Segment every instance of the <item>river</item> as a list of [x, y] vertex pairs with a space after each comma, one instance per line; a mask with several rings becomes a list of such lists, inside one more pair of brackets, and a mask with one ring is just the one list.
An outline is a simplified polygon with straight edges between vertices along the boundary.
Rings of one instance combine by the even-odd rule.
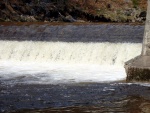
[[133, 58], [141, 53], [142, 45], [142, 41], [144, 29], [144, 25], [114, 24], [107, 24], [105, 23], [99, 24], [32, 24], [0, 24], [0, 93], [0, 111], [3, 112], [24, 113], [33, 112], [60, 112], [64, 113], [69, 112], [78, 112], [117, 113], [150, 113], [150, 83], [145, 83], [135, 82], [129, 83], [125, 82], [126, 76], [124, 68], [124, 63], [130, 59]]

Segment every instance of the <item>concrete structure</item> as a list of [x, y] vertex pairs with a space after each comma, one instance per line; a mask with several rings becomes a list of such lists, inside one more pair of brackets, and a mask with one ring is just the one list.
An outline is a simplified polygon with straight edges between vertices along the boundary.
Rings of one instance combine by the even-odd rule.
[[132, 59], [129, 61], [125, 63], [125, 67], [127, 75], [127, 81], [150, 81], [150, 0], [148, 0], [148, 4], [147, 13], [146, 22], [144, 34], [143, 41], [142, 51], [141, 55], [136, 57], [137, 58]]

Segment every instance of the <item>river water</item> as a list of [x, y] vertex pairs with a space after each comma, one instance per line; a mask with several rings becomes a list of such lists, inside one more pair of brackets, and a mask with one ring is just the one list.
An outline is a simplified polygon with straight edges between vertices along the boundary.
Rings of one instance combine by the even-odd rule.
[[150, 113], [150, 83], [141, 83], [137, 82], [125, 83], [126, 75], [124, 68], [124, 63], [130, 59], [140, 55], [142, 46], [142, 42], [144, 27], [143, 25], [112, 24], [62, 24], [53, 25], [51, 24], [28, 24], [6, 24], [0, 25], [0, 93], [0, 112], [28, 113], [28, 112], [32, 113], [39, 112], [37, 113], [50, 112], [55, 113], [59, 112], [66, 113], [92, 112], [101, 113]]

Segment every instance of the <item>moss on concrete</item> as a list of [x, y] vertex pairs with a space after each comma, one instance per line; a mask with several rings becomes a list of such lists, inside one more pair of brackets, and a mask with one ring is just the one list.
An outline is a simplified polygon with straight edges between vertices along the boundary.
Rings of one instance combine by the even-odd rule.
[[150, 69], [145, 68], [141, 68], [129, 67], [127, 73], [127, 81], [135, 81], [133, 80], [138, 81], [150, 81]]

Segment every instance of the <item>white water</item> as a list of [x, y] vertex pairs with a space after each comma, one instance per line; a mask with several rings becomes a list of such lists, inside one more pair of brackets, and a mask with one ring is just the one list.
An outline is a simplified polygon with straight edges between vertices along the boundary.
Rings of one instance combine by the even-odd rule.
[[10, 41], [0, 41], [0, 81], [9, 81], [9, 83], [40, 83], [49, 84], [83, 82], [105, 82], [116, 81], [125, 79], [126, 75], [123, 66], [124, 62], [140, 54], [142, 45], [138, 43], [132, 43], [134, 44], [128, 43], [80, 43], [50, 42], [36, 42], [28, 41], [24, 42]]

